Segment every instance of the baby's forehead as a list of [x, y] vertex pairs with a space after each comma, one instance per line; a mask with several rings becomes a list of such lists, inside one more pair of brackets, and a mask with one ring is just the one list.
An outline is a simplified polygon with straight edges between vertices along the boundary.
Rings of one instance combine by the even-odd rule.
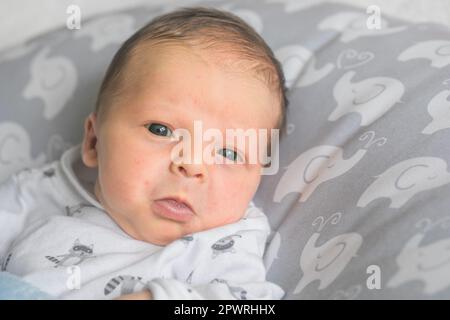
[[[252, 117], [257, 119], [260, 114], [265, 118], [264, 114], [270, 117], [270, 123], [274, 123], [279, 110], [279, 103], [276, 90], [270, 88], [250, 71], [251, 66], [248, 61], [242, 61], [235, 53], [217, 52], [178, 43], [170, 43], [162, 45], [141, 44], [139, 49], [134, 53], [123, 77], [128, 79], [122, 82], [123, 86], [122, 90], [129, 93], [126, 99], [132, 99], [143, 92], [153, 100], [160, 100], [153, 105], [159, 112], [170, 111], [175, 105], [184, 110], [186, 106], [190, 106], [187, 110], [194, 112], [199, 116], [207, 116], [211, 114], [220, 114], [222, 123], [232, 127], [244, 117]], [[276, 112], [269, 112], [265, 106], [269, 104], [274, 108]], [[207, 98], [211, 96], [218, 97], [213, 103]], [[217, 78], [224, 82], [219, 85], [213, 80]], [[265, 119], [259, 127], [268, 127]], [[261, 107], [251, 109], [252, 105], [261, 105]], [[239, 82], [239, 87], [233, 84]], [[203, 105], [203, 108], [194, 108]], [[213, 95], [212, 91], [218, 94]]]
[[137, 71], [145, 71], [144, 66], [155, 67], [159, 62], [171, 59], [178, 60], [182, 60], [195, 57], [207, 64], [213, 65], [221, 69], [223, 73], [244, 75], [251, 76], [266, 84], [270, 90], [277, 91], [276, 82], [274, 82], [273, 70], [259, 57], [249, 55], [239, 44], [231, 44], [228, 42], [221, 42], [217, 41], [214, 46], [209, 46], [199, 38], [191, 41], [166, 41], [158, 43], [150, 42], [143, 42], [134, 47], [128, 59], [127, 67], [133, 64]]

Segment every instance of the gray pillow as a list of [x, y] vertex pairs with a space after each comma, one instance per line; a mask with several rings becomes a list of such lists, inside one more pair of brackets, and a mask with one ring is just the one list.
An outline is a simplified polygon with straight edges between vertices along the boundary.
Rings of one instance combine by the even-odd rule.
[[[265, 256], [269, 279], [281, 285], [286, 292], [285, 299], [341, 299], [450, 298], [450, 137], [450, 29], [432, 24], [411, 24], [382, 16], [380, 29], [369, 30], [366, 25], [369, 16], [364, 10], [337, 4], [308, 5], [308, 1], [268, 0], [226, 1], [196, 2], [229, 10], [244, 18], [266, 39], [282, 63], [290, 89], [287, 133], [280, 146], [280, 171], [264, 177], [254, 202], [267, 213], [274, 231]], [[126, 38], [156, 15], [171, 10], [172, 6], [136, 8], [83, 21], [81, 30], [58, 29], [0, 54], [0, 181], [21, 168], [37, 166], [56, 159], [69, 147], [81, 141], [83, 120], [93, 109], [100, 82], [114, 53]]]

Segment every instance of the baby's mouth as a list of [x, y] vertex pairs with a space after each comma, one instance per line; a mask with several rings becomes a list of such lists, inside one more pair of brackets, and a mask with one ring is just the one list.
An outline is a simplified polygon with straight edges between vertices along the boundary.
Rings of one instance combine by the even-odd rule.
[[174, 197], [169, 197], [156, 200], [152, 203], [152, 208], [155, 213], [160, 216], [164, 218], [180, 222], [188, 222], [193, 218], [195, 214], [190, 204], [182, 200], [178, 199]]

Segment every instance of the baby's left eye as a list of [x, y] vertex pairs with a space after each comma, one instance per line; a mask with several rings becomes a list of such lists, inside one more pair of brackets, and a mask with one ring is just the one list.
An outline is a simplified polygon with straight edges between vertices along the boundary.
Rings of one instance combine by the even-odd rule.
[[238, 160], [242, 162], [242, 157], [235, 151], [231, 149], [223, 148], [218, 150], [218, 153], [224, 157], [235, 162]]
[[151, 123], [148, 127], [149, 131], [154, 134], [159, 136], [163, 136], [168, 137], [172, 136], [172, 132], [167, 126], [157, 123]]

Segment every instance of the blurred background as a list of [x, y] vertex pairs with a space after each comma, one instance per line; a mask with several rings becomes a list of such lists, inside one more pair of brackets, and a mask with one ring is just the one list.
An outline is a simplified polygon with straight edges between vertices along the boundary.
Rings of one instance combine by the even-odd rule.
[[[172, 4], [189, 5], [200, 1], [190, 0], [96, 0], [43, 0], [39, 1], [31, 0], [1, 0], [0, 5], [0, 50], [18, 44], [47, 31], [61, 26], [65, 26], [68, 15], [66, 11], [69, 5], [78, 5], [81, 10], [81, 25], [84, 19], [102, 13], [143, 5], [158, 5], [163, 3]], [[304, 5], [311, 5], [321, 2], [338, 2], [366, 8], [370, 5], [376, 5], [380, 7], [381, 13], [409, 21], [426, 22], [434, 22], [444, 24], [450, 27], [450, 0], [327, 0], [268, 0], [274, 2], [306, 3]]]

